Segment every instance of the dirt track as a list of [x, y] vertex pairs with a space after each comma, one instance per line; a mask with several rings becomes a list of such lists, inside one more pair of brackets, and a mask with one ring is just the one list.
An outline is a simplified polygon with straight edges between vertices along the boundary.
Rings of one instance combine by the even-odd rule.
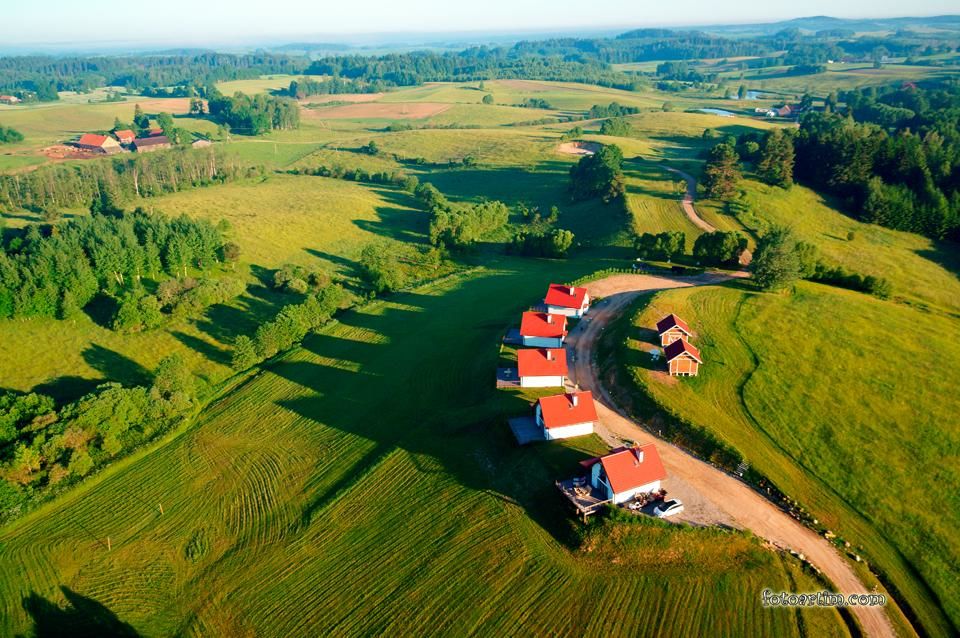
[[687, 189], [681, 203], [682, 208], [689, 219], [693, 223], [699, 228], [707, 232], [713, 232], [717, 230], [716, 228], [701, 218], [695, 209], [693, 204], [696, 193], [696, 180], [690, 175], [675, 168], [663, 166], [664, 169], [680, 176], [686, 181]]
[[[642, 293], [656, 290], [716, 283], [732, 277], [724, 274], [707, 274], [699, 277], [679, 279], [638, 275], [616, 275], [586, 285], [592, 297], [602, 297], [603, 301], [592, 308], [588, 316], [571, 333], [567, 346], [572, 352], [571, 382], [594, 393], [600, 420], [599, 434], [610, 442], [624, 439], [644, 442], [655, 441], [668, 474], [665, 484], [668, 490], [673, 490], [672, 481], [696, 491], [736, 527], [746, 529], [782, 548], [797, 551], [824, 573], [838, 591], [845, 594], [869, 592], [846, 561], [829, 542], [796, 521], [744, 483], [649, 433], [625, 415], [617, 406], [601, 383], [594, 360], [596, 344], [606, 326]], [[893, 637], [895, 633], [884, 610], [877, 607], [851, 607], [852, 612], [868, 636]]]

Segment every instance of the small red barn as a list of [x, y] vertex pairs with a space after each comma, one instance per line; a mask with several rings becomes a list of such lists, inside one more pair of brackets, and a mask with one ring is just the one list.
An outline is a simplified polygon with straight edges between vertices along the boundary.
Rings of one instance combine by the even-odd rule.
[[696, 376], [698, 373], [699, 365], [703, 363], [699, 350], [687, 341], [683, 339], [677, 339], [665, 347], [665, 358], [669, 367], [669, 374], [672, 376]]
[[105, 135], [87, 133], [80, 136], [76, 144], [80, 148], [85, 150], [107, 154], [119, 153], [121, 149], [118, 142], [112, 138]]
[[115, 136], [120, 143], [125, 145], [132, 144], [135, 138], [135, 133], [131, 130], [116, 130], [114, 133]]
[[661, 341], [661, 346], [666, 346], [677, 340], [682, 340], [687, 341], [691, 335], [688, 325], [681, 319], [672, 313], [657, 323], [657, 328]]

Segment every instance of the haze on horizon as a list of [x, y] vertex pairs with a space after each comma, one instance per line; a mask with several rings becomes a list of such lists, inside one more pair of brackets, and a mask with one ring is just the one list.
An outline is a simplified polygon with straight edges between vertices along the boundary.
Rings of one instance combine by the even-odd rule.
[[643, 26], [683, 26], [769, 22], [813, 15], [826, 15], [842, 18], [867, 18], [938, 15], [958, 12], [952, 0], [917, 0], [908, 6], [890, 1], [850, 0], [841, 4], [831, 0], [809, 0], [799, 3], [765, 3], [740, 0], [723, 4], [712, 0], [679, 0], [668, 3], [645, 3], [634, 0], [609, 0], [599, 5], [567, 0], [554, 0], [547, 9], [541, 1], [493, 0], [471, 4], [437, 0], [371, 1], [361, 4], [324, 0], [275, 0], [268, 2], [213, 0], [166, 0], [144, 12], [123, 0], [38, 0], [12, 3], [3, 8], [4, 21], [0, 22], [0, 43], [22, 47], [70, 43], [91, 46], [111, 43], [202, 46], [256, 42], [317, 40], [320, 35], [342, 42], [352, 35], [493, 32], [524, 32], [558, 30], [626, 29]]

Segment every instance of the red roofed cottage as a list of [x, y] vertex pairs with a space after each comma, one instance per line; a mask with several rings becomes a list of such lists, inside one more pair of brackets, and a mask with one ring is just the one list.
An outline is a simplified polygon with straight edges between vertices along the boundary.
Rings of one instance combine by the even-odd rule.
[[566, 316], [557, 314], [527, 311], [523, 313], [521, 322], [520, 331], [523, 345], [530, 347], [557, 348], [561, 347], [567, 334], [566, 325]]
[[86, 150], [108, 154], [120, 152], [121, 148], [119, 143], [114, 139], [108, 136], [88, 133], [82, 135], [76, 143], [79, 148]]
[[656, 447], [651, 443], [630, 447], [621, 447], [604, 456], [580, 462], [590, 470], [590, 483], [592, 487], [606, 493], [606, 497], [616, 504], [626, 502], [638, 494], [660, 491], [661, 481], [666, 478], [666, 473]]
[[680, 339], [671, 343], [664, 349], [665, 353], [665, 358], [668, 363], [669, 369], [670, 376], [697, 376], [699, 365], [703, 363], [701, 357], [699, 350], [687, 341]]
[[125, 145], [132, 144], [136, 136], [132, 130], [115, 130], [114, 134], [119, 142]]
[[555, 314], [561, 314], [571, 317], [581, 317], [589, 310], [590, 298], [586, 288], [554, 284], [550, 284], [543, 303], [547, 306], [547, 312]]
[[536, 404], [535, 415], [537, 425], [543, 430], [545, 439], [550, 440], [580, 436], [591, 434], [594, 430], [594, 425], [598, 420], [596, 408], [591, 391], [564, 394], [540, 398]]
[[521, 387], [563, 387], [568, 373], [566, 357], [566, 351], [562, 349], [527, 349], [518, 351], [517, 355], [518, 365], [518, 373]]
[[673, 313], [661, 319], [657, 324], [657, 330], [660, 336], [661, 346], [666, 346], [675, 341], [680, 339], [687, 340], [691, 335], [688, 325]]

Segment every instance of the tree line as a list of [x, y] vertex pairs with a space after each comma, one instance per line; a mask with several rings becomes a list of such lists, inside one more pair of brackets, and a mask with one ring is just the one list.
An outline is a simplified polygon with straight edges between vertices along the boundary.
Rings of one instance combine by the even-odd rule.
[[[55, 233], [44, 237], [38, 225], [32, 225], [23, 239], [7, 245], [0, 252], [0, 318], [37, 316], [67, 319], [75, 316], [100, 295], [119, 300], [118, 313], [113, 322], [121, 329], [138, 329], [145, 321], [156, 322], [162, 309], [174, 310], [184, 303], [182, 312], [187, 312], [204, 300], [223, 301], [226, 294], [221, 283], [215, 290], [179, 284], [173, 289], [165, 279], [185, 280], [191, 271], [206, 271], [225, 260], [236, 260], [240, 249], [225, 240], [221, 231], [207, 221], [186, 217], [171, 218], [139, 209], [129, 214], [95, 214], [57, 225]], [[159, 284], [156, 296], [145, 291]], [[235, 285], [229, 290], [238, 295], [243, 290]], [[199, 291], [188, 295], [191, 288]]]
[[238, 92], [231, 97], [223, 95], [215, 89], [207, 89], [209, 114], [213, 120], [229, 127], [232, 132], [248, 135], [260, 135], [276, 129], [297, 129], [300, 124], [300, 111], [297, 102], [289, 98], [258, 94], [251, 96]]
[[61, 209], [88, 205], [92, 200], [107, 197], [116, 202], [142, 197], [149, 197], [232, 180], [258, 174], [263, 169], [243, 164], [220, 149], [211, 147], [203, 149], [185, 148], [147, 154], [131, 154], [102, 160], [79, 163], [47, 165], [26, 173], [0, 175], [0, 205], [5, 208], [55, 212]]

